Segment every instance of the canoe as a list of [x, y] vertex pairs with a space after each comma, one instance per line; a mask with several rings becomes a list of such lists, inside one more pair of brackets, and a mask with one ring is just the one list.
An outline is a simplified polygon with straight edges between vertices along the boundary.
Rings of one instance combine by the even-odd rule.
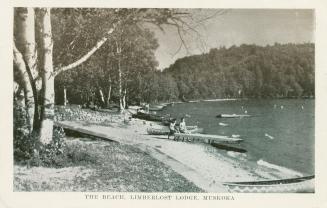
[[228, 188], [229, 193], [230, 192], [237, 193], [314, 193], [314, 180], [315, 176], [311, 174], [311, 176], [296, 178], [277, 180], [260, 181], [244, 182], [223, 182], [223, 185]]
[[149, 110], [152, 111], [160, 111], [164, 109], [165, 106], [166, 108], [166, 105], [164, 104], [159, 104], [155, 105], [150, 105]]
[[176, 140], [201, 141], [209, 143], [214, 143], [212, 142], [221, 143], [236, 143], [244, 140], [240, 138], [233, 138], [226, 136], [218, 135], [200, 134], [193, 133], [189, 134], [183, 133], [175, 133], [174, 135], [174, 139]]
[[248, 150], [238, 147], [236, 147], [223, 144], [212, 142], [210, 145], [216, 148], [228, 151], [231, 151], [241, 153], [246, 153], [247, 151]]
[[210, 102], [224, 101], [234, 101], [238, 99], [231, 99], [225, 98], [227, 99], [206, 99], [201, 101]]
[[222, 126], [228, 126], [228, 124], [220, 122], [219, 125]]
[[143, 120], [154, 121], [162, 122], [166, 119], [162, 116], [157, 115], [153, 114], [140, 112], [136, 112], [138, 113], [132, 115], [132, 118], [138, 118]]
[[201, 101], [199, 100], [191, 100], [187, 102], [191, 103], [197, 103]]
[[[170, 131], [169, 132], [169, 128], [165, 127], [167, 128], [149, 128], [147, 129], [147, 133], [151, 135], [168, 135]], [[203, 128], [199, 128], [196, 126], [187, 126], [187, 129], [189, 133], [201, 133], [203, 132]]]
[[215, 117], [220, 118], [238, 118], [245, 117], [249, 117], [252, 115], [244, 114], [219, 114]]

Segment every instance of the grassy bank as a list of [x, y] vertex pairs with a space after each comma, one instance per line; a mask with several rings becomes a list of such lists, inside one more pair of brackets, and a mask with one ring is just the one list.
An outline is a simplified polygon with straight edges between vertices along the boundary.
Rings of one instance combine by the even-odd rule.
[[65, 157], [56, 161], [55, 167], [31, 167], [15, 165], [14, 170], [14, 191], [94, 191], [117, 192], [199, 192], [203, 191], [162, 163], [135, 147], [118, 143], [99, 140], [92, 140], [85, 138], [79, 138], [65, 137], [65, 150], [66, 154]]

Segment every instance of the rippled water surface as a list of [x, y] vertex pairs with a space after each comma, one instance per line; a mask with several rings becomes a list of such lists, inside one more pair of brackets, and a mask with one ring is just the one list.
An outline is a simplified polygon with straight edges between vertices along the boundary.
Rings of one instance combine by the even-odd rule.
[[[299, 171], [305, 174], [314, 174], [314, 100], [305, 99], [291, 100], [281, 100], [238, 100], [189, 103], [176, 104], [173, 106], [169, 106], [159, 113], [164, 114], [170, 114], [175, 117], [179, 118], [186, 114], [191, 115], [187, 120], [187, 124], [192, 126], [196, 124], [204, 128], [206, 134], [215, 134], [231, 136], [238, 135], [245, 141], [233, 146], [247, 150], [247, 155], [249, 160], [254, 161], [262, 160]], [[219, 114], [244, 114], [247, 113], [253, 117], [235, 118], [215, 118]]]

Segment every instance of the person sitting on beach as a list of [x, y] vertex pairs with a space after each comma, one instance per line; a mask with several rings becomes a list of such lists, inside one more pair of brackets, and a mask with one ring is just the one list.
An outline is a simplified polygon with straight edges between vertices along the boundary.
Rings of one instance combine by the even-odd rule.
[[173, 135], [177, 132], [176, 125], [176, 119], [174, 119], [170, 121], [169, 128], [170, 131], [168, 135], [168, 140], [169, 138], [169, 137]]
[[187, 133], [187, 129], [185, 121], [185, 118], [183, 117], [182, 116], [181, 121], [179, 125], [179, 131], [182, 133]]

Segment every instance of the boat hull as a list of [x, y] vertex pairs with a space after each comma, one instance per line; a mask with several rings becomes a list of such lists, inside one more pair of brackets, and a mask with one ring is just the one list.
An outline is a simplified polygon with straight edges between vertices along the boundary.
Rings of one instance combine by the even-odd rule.
[[136, 118], [144, 120], [152, 121], [161, 122], [165, 121], [165, 118], [162, 116], [151, 114], [138, 112], [137, 114], [133, 114], [132, 117], [135, 118]]
[[307, 176], [307, 177], [279, 180], [264, 181], [244, 182], [226, 182], [222, 184], [227, 187], [229, 192], [238, 193], [314, 193], [314, 176]]
[[243, 114], [219, 114], [215, 117], [220, 118], [240, 118], [247, 117], [251, 117], [251, 115]]
[[[160, 128], [162, 129], [156, 128], [149, 128], [147, 129], [147, 133], [151, 135], [168, 135], [170, 132], [168, 127], [164, 128]], [[204, 129], [203, 128], [199, 128], [196, 126], [187, 126], [188, 132], [191, 133], [202, 133]]]

